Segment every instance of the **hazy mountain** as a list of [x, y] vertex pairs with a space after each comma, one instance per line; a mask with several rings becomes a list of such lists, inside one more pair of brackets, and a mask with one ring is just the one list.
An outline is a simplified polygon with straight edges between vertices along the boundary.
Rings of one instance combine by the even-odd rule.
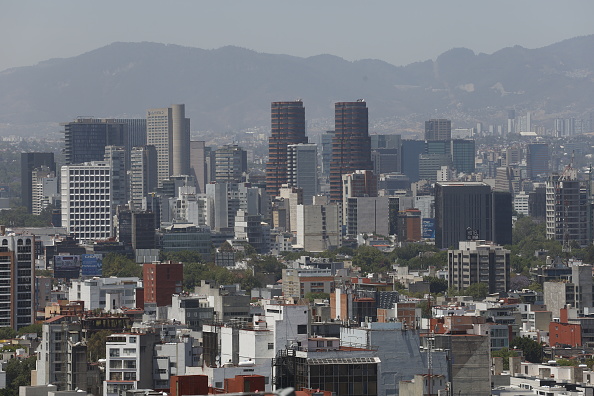
[[557, 113], [570, 110], [578, 114], [594, 109], [594, 35], [568, 40], [538, 49], [506, 48], [492, 54], [476, 54], [470, 50], [461, 48], [452, 49], [431, 60], [398, 67], [379, 60], [363, 60], [352, 62], [330, 55], [320, 55], [307, 58], [259, 53], [241, 48], [231, 47], [209, 50], [151, 43], [115, 43], [72, 58], [47, 60], [34, 66], [9, 69], [0, 73], [0, 123], [64, 122], [79, 116], [144, 116], [147, 108], [167, 106], [172, 103], [185, 103], [187, 115], [192, 118], [192, 130], [225, 130], [269, 124], [270, 101], [303, 98], [308, 119], [323, 117], [333, 118], [333, 102], [365, 98], [370, 108], [370, 118], [395, 117], [434, 111], [470, 113], [486, 107], [502, 110], [513, 107]]

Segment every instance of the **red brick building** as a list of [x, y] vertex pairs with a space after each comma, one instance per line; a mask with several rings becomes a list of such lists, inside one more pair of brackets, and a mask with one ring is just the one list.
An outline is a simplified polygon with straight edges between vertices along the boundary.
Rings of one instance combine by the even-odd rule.
[[567, 308], [560, 309], [560, 322], [551, 322], [549, 326], [549, 344], [551, 347], [568, 345], [572, 347], [581, 346], [582, 342], [581, 331], [582, 333], [581, 325], [568, 323], [568, 315]]
[[172, 295], [181, 293], [183, 284], [183, 264], [170, 262], [164, 262], [144, 263], [143, 268], [144, 298], [144, 304], [156, 304], [158, 306], [164, 306], [171, 305]]

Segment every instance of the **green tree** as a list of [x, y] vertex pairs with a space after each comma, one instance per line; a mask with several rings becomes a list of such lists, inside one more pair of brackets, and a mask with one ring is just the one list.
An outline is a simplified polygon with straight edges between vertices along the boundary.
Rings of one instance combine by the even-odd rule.
[[448, 281], [445, 279], [440, 278], [436, 277], [426, 276], [422, 279], [426, 282], [429, 282], [430, 286], [430, 293], [434, 294], [443, 293], [448, 290]]
[[113, 276], [120, 277], [137, 277], [142, 278], [142, 266], [139, 264], [123, 255], [115, 253], [110, 253], [103, 259], [102, 266], [102, 273], [104, 277], [109, 277]]
[[204, 279], [204, 276], [207, 270], [207, 266], [199, 262], [189, 262], [183, 264], [183, 274], [184, 278], [183, 282], [184, 290], [189, 292], [193, 292], [196, 286], [199, 286], [201, 280]]
[[0, 339], [11, 339], [16, 337], [17, 335], [17, 333], [13, 328], [9, 327], [0, 327]]
[[107, 337], [111, 335], [113, 331], [107, 330], [101, 330], [92, 334], [87, 342], [88, 359], [90, 363], [95, 363], [102, 359], [106, 358], [106, 351], [105, 344], [107, 340]]
[[488, 285], [485, 283], [474, 283], [469, 286], [469, 287], [465, 289], [464, 294], [471, 296], [476, 300], [481, 300], [485, 298], [488, 294]]
[[420, 301], [417, 305], [418, 308], [421, 308], [422, 316], [424, 318], [432, 318], [432, 310], [430, 305], [428, 301], [426, 300], [422, 300], [424, 301]]
[[36, 333], [38, 337], [42, 337], [42, 324], [38, 323], [36, 323], [20, 328], [18, 331], [18, 336], [31, 333]]
[[26, 359], [22, 360], [14, 358], [8, 361], [5, 368], [6, 374], [6, 383], [7, 383], [5, 395], [14, 396], [19, 395], [19, 386], [29, 386], [31, 383], [31, 371], [35, 369], [37, 357], [34, 355]]
[[516, 337], [511, 341], [510, 347], [515, 348], [521, 349], [526, 360], [532, 363], [541, 363], [543, 358], [543, 349], [541, 344], [527, 337]]
[[309, 292], [305, 294], [305, 298], [311, 301], [315, 300], [316, 299], [328, 300], [330, 298], [330, 294], [329, 293], [317, 292]]
[[391, 268], [391, 264], [389, 260], [382, 252], [375, 248], [370, 246], [360, 246], [355, 251], [353, 258], [353, 265], [361, 267], [362, 272], [369, 273], [386, 272]]
[[161, 257], [162, 261], [169, 261], [187, 263], [196, 263], [203, 262], [202, 255], [198, 252], [191, 250], [180, 250], [182, 251], [166, 252], [162, 252]]

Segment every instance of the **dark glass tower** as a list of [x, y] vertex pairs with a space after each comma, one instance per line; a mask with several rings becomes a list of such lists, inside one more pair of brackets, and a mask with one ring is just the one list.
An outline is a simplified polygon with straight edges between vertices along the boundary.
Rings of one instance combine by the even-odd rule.
[[446, 119], [432, 119], [425, 122], [425, 140], [451, 140], [451, 121]]
[[269, 195], [273, 197], [279, 194], [280, 187], [288, 182], [287, 165], [288, 159], [287, 146], [295, 144], [306, 143], [308, 142], [305, 132], [305, 109], [301, 100], [289, 102], [272, 102], [271, 107], [271, 135], [269, 139], [269, 157], [266, 169], [266, 190]]
[[64, 126], [65, 140], [65, 159], [67, 165], [77, 164], [94, 161], [104, 161], [105, 147], [110, 145], [126, 147], [128, 136], [128, 127], [125, 123], [112, 122], [111, 120], [95, 119], [86, 119], [80, 118], [72, 122], [60, 124]]
[[373, 164], [371, 160], [371, 141], [368, 131], [368, 109], [364, 100], [359, 100], [356, 102], [341, 102], [335, 103], [335, 131], [332, 144], [332, 155], [330, 177], [330, 199], [334, 202], [342, 202], [342, 175], [353, 172], [357, 170], [373, 170]]

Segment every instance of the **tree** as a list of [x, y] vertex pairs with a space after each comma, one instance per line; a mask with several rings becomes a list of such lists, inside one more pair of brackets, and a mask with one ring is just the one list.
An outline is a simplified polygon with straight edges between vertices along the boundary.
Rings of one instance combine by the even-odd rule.
[[513, 290], [521, 290], [526, 288], [530, 285], [530, 281], [529, 278], [523, 275], [519, 275], [511, 278], [510, 283], [510, 289]]
[[321, 292], [309, 292], [305, 294], [305, 298], [311, 301], [313, 301], [317, 299], [327, 300], [330, 298], [330, 294]]
[[440, 278], [436, 277], [426, 276], [422, 279], [426, 282], [429, 282], [430, 286], [430, 293], [435, 294], [442, 293], [448, 290], [448, 281], [445, 279]]
[[42, 324], [38, 323], [34, 324], [33, 324], [20, 328], [18, 331], [18, 336], [31, 333], [36, 333], [38, 337], [42, 337]]
[[17, 333], [13, 328], [9, 327], [0, 327], [0, 339], [4, 340], [5, 339], [11, 339], [16, 337], [17, 335]]
[[367, 273], [385, 272], [389, 270], [391, 266], [390, 262], [386, 256], [382, 252], [375, 248], [370, 246], [361, 246], [357, 248], [353, 257], [353, 265], [361, 267], [362, 272]]
[[426, 300], [422, 300], [424, 301], [420, 301], [417, 305], [418, 308], [421, 308], [422, 316], [424, 318], [432, 318], [432, 310], [430, 305], [428, 301]]
[[485, 283], [474, 283], [469, 286], [469, 287], [465, 289], [465, 294], [473, 297], [473, 299], [478, 300], [483, 300], [488, 294], [488, 285]]
[[198, 263], [203, 262], [202, 255], [198, 252], [191, 250], [180, 250], [182, 251], [164, 252], [161, 255], [162, 261], [169, 261], [187, 263]]
[[103, 260], [102, 265], [103, 263], [102, 271], [104, 277], [109, 277], [113, 276], [120, 277], [142, 277], [142, 266], [138, 264], [133, 260], [129, 259], [123, 255], [115, 253], [109, 253]]
[[29, 386], [31, 383], [31, 371], [35, 370], [37, 357], [34, 355], [26, 359], [22, 360], [14, 358], [9, 360], [5, 367], [6, 375], [6, 391], [5, 395], [14, 396], [19, 395], [19, 386]]
[[532, 363], [541, 363], [543, 358], [543, 350], [541, 344], [527, 337], [516, 337], [511, 341], [510, 347], [521, 349], [526, 360]]
[[89, 337], [89, 339], [87, 343], [88, 359], [90, 363], [95, 363], [99, 361], [99, 359], [103, 359], [106, 357], [106, 353], [105, 344], [107, 340], [107, 337], [111, 335], [113, 331], [107, 330], [101, 330], [94, 333]]

